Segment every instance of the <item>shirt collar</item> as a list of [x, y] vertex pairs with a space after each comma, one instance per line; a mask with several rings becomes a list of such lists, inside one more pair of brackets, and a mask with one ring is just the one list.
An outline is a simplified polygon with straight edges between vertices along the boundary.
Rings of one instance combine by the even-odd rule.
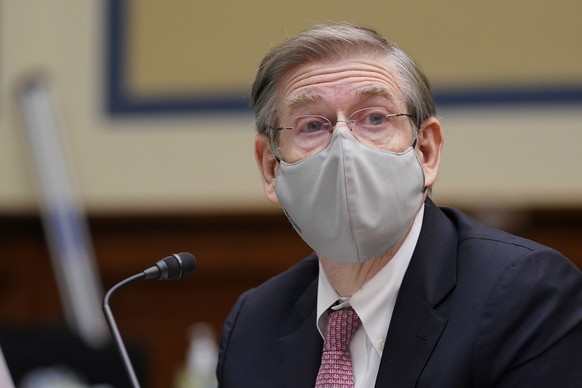
[[327, 322], [327, 316], [326, 311], [332, 306], [338, 302], [343, 306], [348, 304], [352, 306], [360, 318], [363, 327], [371, 343], [380, 355], [382, 352], [385, 338], [391, 319], [399, 289], [410, 261], [420, 234], [424, 212], [423, 205], [416, 216], [410, 232], [400, 248], [393, 257], [379, 272], [348, 299], [341, 299], [331, 285], [320, 263], [317, 304], [317, 327], [320, 333], [324, 338]]

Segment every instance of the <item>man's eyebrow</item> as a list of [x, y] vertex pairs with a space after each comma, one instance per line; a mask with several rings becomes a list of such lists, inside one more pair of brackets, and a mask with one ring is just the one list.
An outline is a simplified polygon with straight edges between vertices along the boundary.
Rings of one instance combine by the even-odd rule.
[[374, 86], [369, 86], [362, 89], [358, 92], [359, 97], [363, 98], [378, 97], [383, 97], [392, 102], [396, 100], [394, 94], [384, 87], [380, 86], [372, 85]]
[[321, 100], [321, 96], [313, 92], [307, 92], [301, 93], [297, 95], [286, 98], [283, 101], [283, 106], [289, 109], [297, 108], [297, 107], [305, 105], [313, 104]]

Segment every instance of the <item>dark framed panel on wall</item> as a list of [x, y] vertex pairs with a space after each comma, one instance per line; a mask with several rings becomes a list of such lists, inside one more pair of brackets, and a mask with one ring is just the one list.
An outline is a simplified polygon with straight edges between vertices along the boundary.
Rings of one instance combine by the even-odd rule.
[[[580, 104], [582, 100], [582, 72], [572, 65], [582, 54], [575, 37], [580, 27], [572, 9], [561, 10], [562, 20], [553, 20], [550, 10], [531, 8], [518, 17], [500, 14], [493, 6], [468, 10], [465, 18], [440, 10], [441, 24], [451, 28], [435, 30], [417, 21], [425, 17], [434, 17], [429, 7], [420, 9], [411, 4], [386, 4], [386, 12], [364, 12], [366, 2], [375, 9], [385, 6], [369, 0], [331, 10], [325, 5], [306, 0], [277, 4], [266, 4], [259, 0], [249, 0], [242, 2], [198, 2], [187, 0], [174, 0], [170, 2], [143, 2], [136, 0], [108, 0], [106, 12], [106, 109], [112, 115], [161, 113], [234, 112], [249, 111], [248, 92], [261, 56], [276, 42], [319, 21], [348, 20], [355, 24], [375, 26], [383, 34], [393, 39], [422, 66], [435, 86], [434, 93], [438, 106], [530, 106], [568, 104]], [[498, 19], [496, 25], [467, 29], [465, 23], [482, 12]], [[551, 24], [552, 39], [548, 39], [541, 31], [531, 31], [525, 37], [520, 26], [535, 22], [539, 25]], [[553, 52], [549, 60], [541, 61], [540, 52]], [[457, 29], [465, 33], [450, 35]], [[503, 45], [498, 41], [503, 35]]]
[[[161, 48], [151, 41], [151, 49], [140, 50], [134, 46], [142, 46], [150, 35], [164, 31], [164, 23], [147, 24], [147, 16], [142, 17], [144, 22], [138, 23], [137, 2], [129, 0], [108, 0], [106, 13], [107, 17], [106, 44], [106, 90], [105, 95], [107, 112], [112, 115], [127, 114], [212, 112], [221, 111], [248, 111], [249, 107], [246, 92], [246, 85], [230, 88], [222, 86], [216, 90], [210, 90], [208, 83], [204, 84], [197, 90], [196, 79], [179, 80], [180, 74], [186, 78], [197, 74], [200, 68], [193, 67], [189, 71], [184, 69], [191, 58], [177, 58], [170, 56], [181, 50], [175, 50], [165, 57], [164, 66], [143, 68], [149, 64], [147, 51], [152, 52]], [[177, 41], [174, 34], [168, 34], [164, 38], [159, 38], [157, 44], [162, 45], [173, 39], [176, 46], [184, 45], [190, 41], [187, 36], [182, 35], [182, 41]], [[166, 85], [162, 85], [164, 77], [169, 72], [175, 73], [173, 79]], [[168, 62], [181, 62], [180, 72], [174, 70]], [[157, 84], [143, 85], [149, 79], [158, 80]], [[136, 27], [141, 24], [146, 26], [145, 31]], [[153, 54], [157, 57], [164, 54], [164, 50], [159, 54]], [[204, 72], [200, 77], [205, 77]]]

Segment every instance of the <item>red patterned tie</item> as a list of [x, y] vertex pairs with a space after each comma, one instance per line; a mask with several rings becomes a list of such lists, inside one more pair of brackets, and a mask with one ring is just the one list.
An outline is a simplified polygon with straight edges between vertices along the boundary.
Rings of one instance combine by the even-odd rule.
[[349, 345], [352, 335], [356, 331], [360, 324], [360, 319], [352, 308], [351, 307], [335, 311], [330, 309], [328, 323], [325, 335], [322, 359], [320, 368], [317, 376], [315, 388], [354, 388], [354, 382], [351, 359], [349, 349]]

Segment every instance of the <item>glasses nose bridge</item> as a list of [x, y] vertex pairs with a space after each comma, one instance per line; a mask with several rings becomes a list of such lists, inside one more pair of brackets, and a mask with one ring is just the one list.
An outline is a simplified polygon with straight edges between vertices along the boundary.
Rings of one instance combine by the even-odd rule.
[[351, 125], [356, 121], [349, 119], [345, 120], [336, 120], [335, 123], [331, 123], [330, 121], [330, 127], [329, 132], [332, 133], [336, 128], [338, 124], [345, 124], [347, 128], [351, 131], [353, 131]]

